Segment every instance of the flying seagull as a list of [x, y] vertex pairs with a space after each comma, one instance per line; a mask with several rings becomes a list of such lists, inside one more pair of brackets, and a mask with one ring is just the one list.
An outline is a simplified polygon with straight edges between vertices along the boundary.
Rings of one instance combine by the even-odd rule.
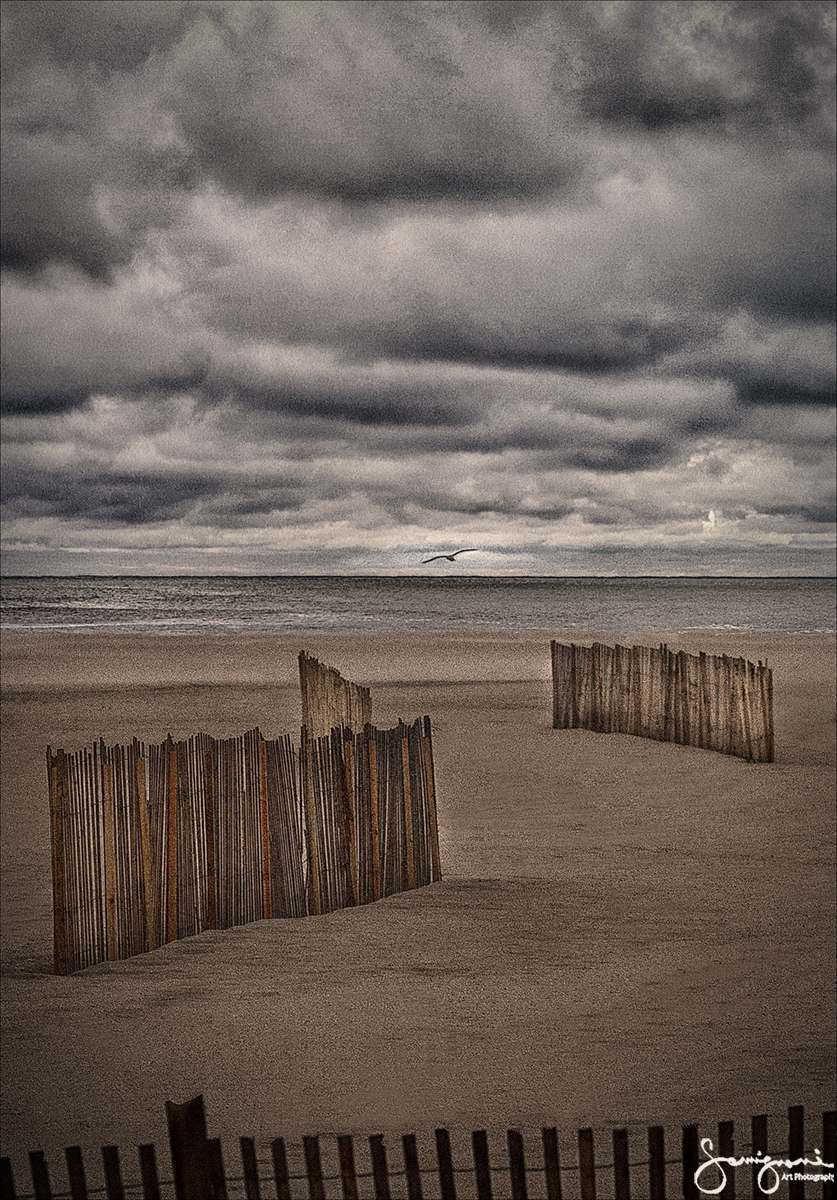
[[443, 559], [452, 562], [454, 562], [457, 555], [468, 552], [473, 552], [478, 548], [465, 548], [457, 551], [449, 555], [439, 555], [423, 561], [422, 565]]

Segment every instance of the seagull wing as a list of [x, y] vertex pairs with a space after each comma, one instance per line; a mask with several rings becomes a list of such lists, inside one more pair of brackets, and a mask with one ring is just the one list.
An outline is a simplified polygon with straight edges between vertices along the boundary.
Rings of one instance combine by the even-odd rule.
[[422, 565], [444, 558], [448, 557], [444, 555], [439, 555], [426, 560], [422, 560]]
[[467, 548], [463, 549], [454, 552], [454, 557], [459, 554], [467, 552], [474, 552], [479, 548]]

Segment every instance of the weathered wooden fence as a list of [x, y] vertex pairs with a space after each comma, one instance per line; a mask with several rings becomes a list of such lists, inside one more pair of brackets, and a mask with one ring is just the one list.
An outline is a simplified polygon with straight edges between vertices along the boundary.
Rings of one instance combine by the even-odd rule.
[[[166, 1104], [173, 1178], [161, 1178], [154, 1145], [139, 1146], [139, 1185], [128, 1188], [145, 1200], [227, 1200], [239, 1196], [283, 1200], [362, 1200], [471, 1200], [630, 1200], [695, 1200], [704, 1195], [739, 1196], [835, 1200], [834, 1166], [837, 1137], [837, 1112], [827, 1111], [807, 1135], [803, 1106], [788, 1108], [786, 1134], [778, 1131], [779, 1122], [762, 1115], [750, 1118], [750, 1127], [736, 1143], [732, 1121], [708, 1128], [690, 1124], [674, 1131], [656, 1125], [642, 1131], [581, 1129], [568, 1138], [555, 1128], [543, 1128], [536, 1141], [515, 1129], [507, 1130], [503, 1145], [483, 1131], [473, 1131], [465, 1146], [445, 1128], [436, 1129], [430, 1154], [413, 1133], [392, 1140], [376, 1134], [367, 1139], [306, 1137], [299, 1145], [278, 1138], [257, 1148], [254, 1138], [240, 1137], [241, 1167], [225, 1171], [220, 1139], [209, 1139], [202, 1096], [182, 1104]], [[64, 1150], [70, 1193], [54, 1191], [43, 1152], [30, 1152], [29, 1163], [35, 1200], [54, 1200], [59, 1194], [82, 1200], [104, 1193], [109, 1200], [124, 1200], [127, 1192], [117, 1147], [102, 1147], [103, 1188], [88, 1186], [82, 1152], [78, 1146]], [[10, 1159], [0, 1159], [0, 1200], [24, 1200], [24, 1194], [16, 1191]]]
[[327, 736], [331, 730], [338, 727], [360, 730], [372, 721], [371, 693], [369, 689], [344, 679], [336, 669], [322, 664], [302, 650], [299, 655], [299, 671], [303, 713], [302, 722], [311, 737]]
[[287, 737], [266, 741], [257, 728], [241, 737], [221, 740], [205, 735], [153, 745], [105, 746], [104, 742], [73, 752], [47, 750], [52, 840], [55, 973], [66, 974], [105, 960], [126, 958], [209, 929], [222, 929], [266, 918], [320, 914], [427, 884], [441, 878], [430, 719], [390, 729], [335, 730], [326, 738], [309, 738], [304, 729], [299, 748]]
[[623, 733], [714, 750], [759, 762], [774, 761], [773, 691], [772, 673], [765, 663], [753, 664], [741, 658], [675, 652], [662, 644], [658, 649], [641, 646], [563, 645], [553, 641], [551, 645], [553, 689], [553, 728], [580, 728], [607, 733]]

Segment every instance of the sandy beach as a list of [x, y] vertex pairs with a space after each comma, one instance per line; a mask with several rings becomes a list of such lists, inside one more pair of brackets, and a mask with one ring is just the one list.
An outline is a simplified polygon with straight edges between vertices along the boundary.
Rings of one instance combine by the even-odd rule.
[[[674, 647], [767, 660], [775, 675], [776, 762], [766, 765], [640, 738], [551, 729], [549, 634], [513, 637], [79, 636], [13, 635], [3, 641], [2, 866], [2, 1148], [25, 1179], [26, 1152], [40, 1147], [57, 1162], [64, 1146], [167, 1144], [164, 1104], [204, 1093], [211, 1135], [236, 1154], [238, 1136], [297, 1138], [304, 1134], [488, 1129], [666, 1124], [745, 1118], [803, 1103], [811, 1114], [835, 1106], [834, 1035], [835, 899], [835, 639], [828, 637], [684, 637]], [[153, 953], [58, 979], [52, 973], [52, 910], [45, 746], [73, 749], [90, 742], [238, 733], [257, 725], [269, 736], [298, 729], [297, 652], [303, 648], [372, 690], [376, 724], [428, 714], [433, 722], [443, 881], [360, 909], [293, 921], [262, 922], [175, 943]]]

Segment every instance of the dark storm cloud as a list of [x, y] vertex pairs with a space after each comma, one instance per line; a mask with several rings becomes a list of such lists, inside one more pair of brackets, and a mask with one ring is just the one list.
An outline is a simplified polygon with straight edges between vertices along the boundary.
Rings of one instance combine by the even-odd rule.
[[353, 537], [385, 547], [477, 532], [486, 544], [590, 547], [679, 537], [713, 562], [712, 538], [768, 545], [827, 537], [822, 517], [831, 511], [835, 365], [834, 8], [826, 3], [536, 3], [312, 2], [50, 0], [3, 4], [2, 318], [5, 502], [14, 546], [121, 547], [327, 545], [337, 561]]
[[[403, 3], [86, 3], [60, 2], [4, 4], [6, 132], [4, 263], [9, 269], [35, 270], [48, 261], [69, 261], [99, 279], [131, 256], [140, 230], [169, 219], [173, 193], [209, 179], [254, 202], [301, 192], [348, 203], [515, 200], [572, 189], [591, 166], [589, 134], [582, 129], [584, 117], [651, 130], [746, 120], [771, 132], [780, 121], [811, 141], [820, 135], [829, 81], [822, 46], [827, 4], [552, 4], [543, 6]], [[122, 211], [102, 215], [101, 185], [122, 191]], [[171, 194], [160, 212], [141, 180], [167, 186]]]

